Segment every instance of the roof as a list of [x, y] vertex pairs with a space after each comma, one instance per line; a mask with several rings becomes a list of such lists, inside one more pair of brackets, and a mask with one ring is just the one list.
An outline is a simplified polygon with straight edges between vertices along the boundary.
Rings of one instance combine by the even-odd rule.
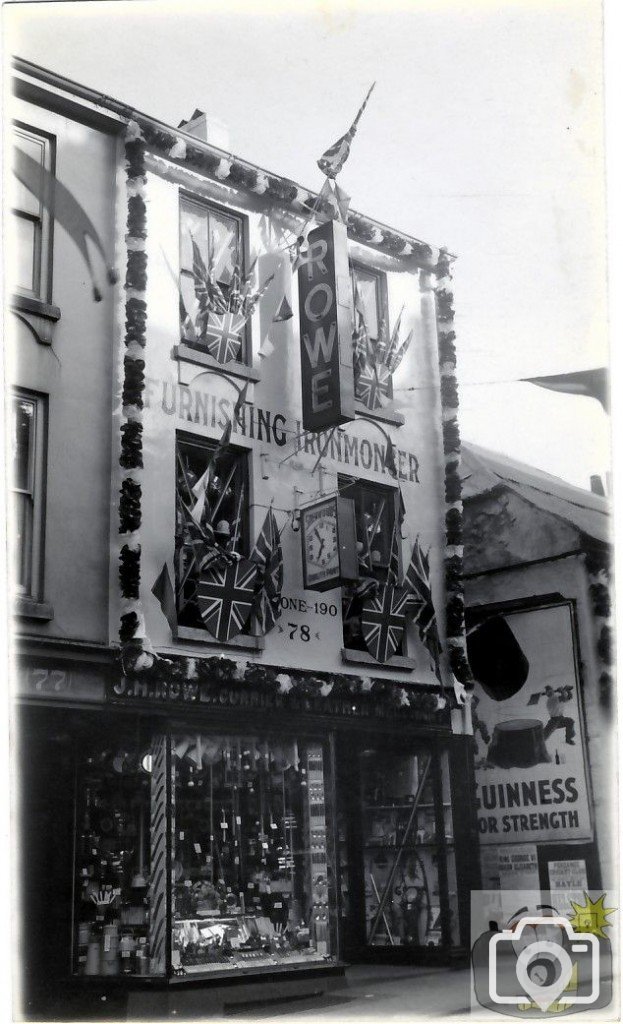
[[[58, 97], [61, 93], [111, 113], [120, 122], [136, 121], [144, 132], [149, 147], [156, 150], [174, 163], [170, 150], [177, 139], [183, 141], [200, 159], [193, 161], [193, 171], [201, 173], [201, 153], [205, 161], [216, 158], [216, 165], [222, 160], [236, 166], [235, 187], [244, 189], [249, 172], [267, 179], [266, 195], [273, 201], [298, 216], [308, 217], [310, 211], [320, 201], [321, 195], [282, 176], [273, 173], [183, 131], [190, 122], [182, 121], [178, 127], [169, 125], [122, 102], [22, 58], [14, 57], [12, 62], [16, 80], [41, 83]], [[399, 260], [406, 267], [412, 266], [429, 270], [434, 266], [441, 251], [445, 252], [451, 262], [457, 257], [446, 249], [431, 245], [403, 231], [392, 228], [351, 208], [347, 217], [347, 226], [350, 237]], [[193, 117], [204, 112], [196, 110]], [[204, 171], [209, 178], [210, 172]]]
[[462, 444], [461, 473], [463, 484], [463, 501], [468, 501], [484, 495], [500, 487], [510, 488], [535, 507], [554, 515], [572, 525], [582, 533], [602, 543], [612, 543], [611, 509], [608, 499], [576, 487], [560, 479], [521, 462], [471, 443]]

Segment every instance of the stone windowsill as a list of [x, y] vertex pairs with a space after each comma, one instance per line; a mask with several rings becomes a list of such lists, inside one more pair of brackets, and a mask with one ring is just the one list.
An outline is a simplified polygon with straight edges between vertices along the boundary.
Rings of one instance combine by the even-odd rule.
[[343, 648], [341, 651], [342, 661], [346, 663], [366, 665], [374, 667], [375, 671], [382, 669], [386, 669], [399, 670], [411, 672], [415, 670], [416, 664], [415, 659], [400, 655], [395, 655], [384, 663], [377, 662], [368, 652], [352, 649]]
[[41, 621], [51, 621], [54, 617], [53, 607], [47, 602], [37, 600], [31, 597], [20, 596], [15, 598], [14, 605], [14, 614], [18, 617]]
[[368, 410], [364, 404], [356, 400], [355, 403], [355, 409], [357, 413], [365, 418], [376, 420], [397, 426], [402, 426], [405, 422], [405, 418], [402, 414], [383, 409], [379, 409], [372, 411]]
[[173, 632], [173, 638], [177, 640], [198, 642], [204, 645], [229, 648], [228, 647], [250, 650], [252, 651], [263, 650], [265, 646], [265, 638], [262, 636], [238, 635], [228, 642], [223, 643], [211, 637], [207, 631], [197, 628], [178, 625]]
[[181, 360], [209, 369], [214, 369], [220, 373], [254, 383], [261, 379], [260, 372], [251, 366], [233, 361], [223, 364], [219, 363], [216, 359], [207, 352], [192, 347], [182, 342], [178, 345], [173, 347], [172, 357], [177, 360]]
[[51, 345], [54, 325], [61, 317], [61, 312], [59, 307], [32, 296], [16, 293], [11, 296], [10, 304], [12, 309], [19, 318], [26, 322], [39, 342], [45, 345]]

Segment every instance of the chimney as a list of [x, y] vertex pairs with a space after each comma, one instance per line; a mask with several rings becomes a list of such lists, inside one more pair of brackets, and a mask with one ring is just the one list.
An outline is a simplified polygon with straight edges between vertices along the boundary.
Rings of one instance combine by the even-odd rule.
[[605, 496], [605, 493], [602, 479], [600, 475], [596, 474], [590, 476], [590, 488], [592, 493], [602, 496]]
[[229, 152], [230, 148], [230, 139], [228, 126], [216, 117], [209, 116], [203, 111], [196, 109], [188, 121], [181, 121], [178, 127], [182, 129], [187, 133], [211, 145]]

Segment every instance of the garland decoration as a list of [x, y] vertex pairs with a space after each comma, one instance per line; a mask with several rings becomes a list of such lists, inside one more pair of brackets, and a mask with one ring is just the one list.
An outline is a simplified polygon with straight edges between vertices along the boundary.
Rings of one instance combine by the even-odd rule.
[[446, 611], [446, 633], [450, 666], [456, 681], [455, 692], [458, 702], [463, 703], [465, 687], [472, 688], [473, 681], [466, 653], [463, 576], [462, 522], [463, 518], [462, 488], [459, 470], [461, 445], [458, 417], [459, 400], [456, 373], [456, 356], [454, 323], [455, 315], [450, 256], [446, 249], [441, 249], [434, 269], [437, 331], [439, 342], [439, 361], [443, 444], [445, 471], [445, 498], [446, 504], [445, 525], [446, 531], [444, 565], [447, 600]]
[[589, 592], [593, 613], [596, 653], [600, 669], [599, 682], [599, 701], [604, 709], [611, 710], [614, 681], [612, 667], [614, 658], [613, 643], [614, 632], [612, 625], [611, 577], [610, 552], [604, 547], [591, 546], [585, 553], [585, 564], [589, 581]]
[[[143, 623], [140, 600], [141, 557], [140, 530], [142, 518], [142, 491], [140, 470], [143, 466], [143, 427], [142, 420], [145, 362], [143, 357], [146, 341], [147, 308], [145, 298], [147, 282], [147, 257], [145, 246], [147, 239], [145, 141], [138, 123], [130, 121], [126, 128], [125, 147], [127, 210], [125, 304], [125, 353], [123, 362], [122, 403], [120, 432], [121, 436], [119, 462], [123, 470], [119, 504], [119, 534], [127, 537], [119, 553], [119, 582], [124, 608], [120, 621], [119, 635], [123, 652], [131, 643], [142, 645], [143, 641], [137, 639]], [[144, 658], [144, 664], [155, 663], [155, 659]]]
[[113, 697], [146, 697], [189, 700], [208, 705], [232, 703], [258, 707], [273, 707], [322, 713], [357, 715], [373, 717], [382, 713], [432, 721], [443, 726], [449, 726], [449, 704], [436, 688], [397, 684], [391, 680], [339, 674], [284, 670], [251, 662], [244, 663], [217, 656], [198, 659], [176, 656], [161, 658], [148, 645], [129, 638], [121, 657], [122, 678], [113, 685]]

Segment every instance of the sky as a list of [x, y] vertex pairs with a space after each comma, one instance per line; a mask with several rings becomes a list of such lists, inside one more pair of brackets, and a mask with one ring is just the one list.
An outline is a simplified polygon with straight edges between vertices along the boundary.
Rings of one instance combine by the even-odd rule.
[[596, 400], [550, 393], [518, 379], [608, 365], [604, 196], [601, 6], [598, 0], [433, 0], [418, 0], [249, 3], [245, 0], [188, 2], [78, 0], [72, 3], [17, 3], [4, 6], [5, 49], [127, 103], [172, 125], [200, 107], [229, 125], [232, 152], [318, 191], [324, 181], [315, 160], [347, 129], [372, 80], [377, 83], [339, 180], [357, 210], [458, 255], [454, 270], [462, 437], [586, 488], [591, 474], [609, 469], [609, 420]]

